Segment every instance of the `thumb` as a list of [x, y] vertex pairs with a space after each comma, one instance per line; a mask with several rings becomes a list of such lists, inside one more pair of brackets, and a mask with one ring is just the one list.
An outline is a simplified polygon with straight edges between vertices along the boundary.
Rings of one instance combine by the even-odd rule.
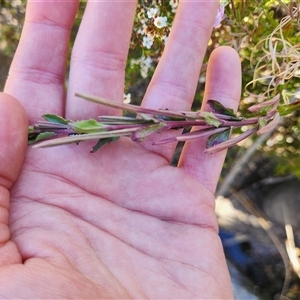
[[13, 97], [7, 94], [0, 93], [0, 187], [10, 189], [17, 178], [23, 162], [27, 146], [28, 122], [25, 111], [20, 103]]

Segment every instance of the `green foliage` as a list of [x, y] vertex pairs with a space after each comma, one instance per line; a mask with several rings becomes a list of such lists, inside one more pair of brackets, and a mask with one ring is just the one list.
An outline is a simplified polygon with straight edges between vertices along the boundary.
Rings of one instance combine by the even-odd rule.
[[207, 124], [212, 126], [219, 127], [221, 124], [221, 122], [217, 119], [213, 113], [209, 112], [203, 112], [204, 114], [205, 120]]
[[83, 120], [75, 122], [70, 123], [71, 128], [76, 131], [76, 132], [81, 134], [84, 133], [89, 133], [98, 132], [104, 129], [105, 129], [106, 126], [102, 123], [98, 122], [97, 121], [93, 119], [88, 119], [90, 120]]
[[55, 114], [44, 114], [43, 117], [46, 121], [60, 124], [67, 124], [71, 121], [69, 120], [67, 120]]
[[[243, 1], [232, 1], [230, 6], [226, 7], [226, 18], [218, 28], [216, 28], [212, 36], [212, 47], [219, 45], [228, 45], [233, 47], [239, 52], [242, 64], [243, 79], [242, 83], [243, 97], [240, 104], [240, 111], [244, 112], [254, 103], [262, 103], [278, 94], [280, 95], [280, 103], [278, 110], [281, 116], [286, 116], [280, 123], [280, 125], [266, 144], [261, 149], [264, 153], [276, 159], [281, 174], [290, 172], [299, 176], [299, 161], [294, 157], [299, 156], [300, 137], [299, 132], [299, 113], [295, 110], [299, 109], [300, 90], [299, 77], [300, 60], [299, 7], [299, 1], [282, 0], [278, 1]], [[259, 120], [264, 123], [264, 118]]]
[[18, 42], [20, 38], [22, 27], [24, 19], [25, 6], [26, 0], [1, 0], [0, 3], [0, 51], [10, 56], [12, 56], [16, 49]]
[[97, 152], [100, 148], [106, 144], [110, 143], [114, 141], [116, 141], [120, 138], [118, 137], [108, 137], [110, 138], [105, 138], [99, 139], [99, 141], [95, 144], [97, 145], [93, 146], [93, 150], [90, 152], [93, 153]]
[[278, 110], [281, 116], [285, 116], [293, 113], [295, 110], [300, 109], [300, 101], [295, 101], [295, 102], [288, 104], [280, 105], [282, 106], [278, 107]]
[[54, 132], [46, 132], [48, 131], [40, 133], [39, 134], [35, 136], [36, 135], [33, 135], [29, 134], [28, 141], [28, 143], [29, 145], [40, 141], [48, 139], [56, 135], [55, 134]]

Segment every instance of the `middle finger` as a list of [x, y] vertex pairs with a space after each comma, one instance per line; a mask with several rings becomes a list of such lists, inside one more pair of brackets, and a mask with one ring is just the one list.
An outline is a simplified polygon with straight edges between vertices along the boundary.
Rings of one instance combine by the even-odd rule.
[[74, 120], [86, 118], [96, 117], [100, 114], [116, 114], [113, 110], [84, 100], [75, 96], [76, 92], [85, 94], [89, 94], [99, 96], [121, 102], [123, 98], [124, 86], [125, 69], [136, 6], [136, 0], [121, 1], [117, 0], [111, 0], [109, 1], [89, 1], [86, 8], [72, 52], [67, 101], [66, 116]]

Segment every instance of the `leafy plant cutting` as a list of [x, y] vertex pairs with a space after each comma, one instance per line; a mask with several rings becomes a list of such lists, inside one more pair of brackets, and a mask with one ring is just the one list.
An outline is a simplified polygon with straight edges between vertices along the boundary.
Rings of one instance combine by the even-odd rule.
[[[29, 126], [28, 137], [28, 143], [33, 145], [36, 148], [42, 148], [80, 142], [90, 140], [98, 140], [91, 152], [95, 152], [105, 144], [117, 140], [122, 136], [130, 137], [133, 141], [140, 142], [154, 134], [159, 134], [167, 130], [180, 129], [184, 129], [188, 130], [192, 127], [194, 127], [193, 131], [176, 133], [173, 137], [163, 138], [157, 138], [152, 144], [159, 145], [172, 142], [185, 141], [191, 141], [196, 139], [207, 138], [206, 145], [206, 153], [214, 153], [223, 150], [232, 146], [255, 133], [259, 134], [263, 134], [273, 129], [279, 121], [281, 116], [286, 115], [300, 106], [300, 101], [287, 105], [279, 106], [279, 94], [272, 99], [252, 106], [248, 109], [250, 113], [247, 117], [238, 116], [233, 110], [225, 107], [219, 102], [215, 100], [207, 100], [212, 112], [173, 111], [166, 109], [159, 110], [140, 107], [135, 105], [119, 103], [99, 97], [80, 94], [75, 94], [77, 96], [96, 103], [122, 110], [124, 112], [135, 114], [135, 116], [99, 116], [97, 120], [93, 119], [75, 121], [66, 119], [60, 116], [53, 114], [47, 114], [43, 115], [44, 120], [33, 125]], [[247, 126], [247, 130], [240, 134], [230, 138], [232, 131], [237, 128], [241, 128], [243, 126]]]

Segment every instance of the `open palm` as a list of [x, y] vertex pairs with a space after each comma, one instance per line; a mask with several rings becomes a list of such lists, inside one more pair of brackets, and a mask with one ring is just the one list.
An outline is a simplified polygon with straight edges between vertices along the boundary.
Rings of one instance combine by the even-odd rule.
[[[186, 145], [177, 168], [169, 166], [175, 145], [155, 146], [146, 142], [139, 144], [125, 138], [105, 146], [98, 152], [90, 154], [91, 143], [44, 149], [27, 149], [27, 116], [32, 123], [48, 112], [63, 115], [74, 120], [119, 112], [89, 103], [74, 96], [75, 92], [97, 95], [118, 101], [122, 100], [125, 65], [135, 8], [135, 1], [92, 1], [88, 4], [73, 51], [67, 98], [64, 94], [64, 76], [69, 34], [78, 6], [78, 1], [28, 2], [26, 20], [20, 44], [11, 68], [5, 91], [19, 100], [26, 110], [26, 116], [21, 105], [11, 96], [2, 94], [0, 98], [0, 121], [4, 126], [0, 128], [1, 146], [0, 159], [0, 219], [1, 225], [0, 242], [0, 298], [24, 298], [173, 299], [219, 299], [232, 297], [229, 277], [217, 230], [214, 208], [214, 192], [225, 153], [213, 155], [204, 154], [204, 141], [197, 141]], [[218, 5], [218, 2], [181, 2], [164, 55], [149, 86], [142, 105], [154, 108], [169, 108], [173, 110], [188, 110], [193, 99], [201, 65]], [[236, 109], [240, 88], [240, 70], [238, 57], [231, 48], [219, 48], [212, 55], [208, 69], [205, 99], [216, 99]]]

